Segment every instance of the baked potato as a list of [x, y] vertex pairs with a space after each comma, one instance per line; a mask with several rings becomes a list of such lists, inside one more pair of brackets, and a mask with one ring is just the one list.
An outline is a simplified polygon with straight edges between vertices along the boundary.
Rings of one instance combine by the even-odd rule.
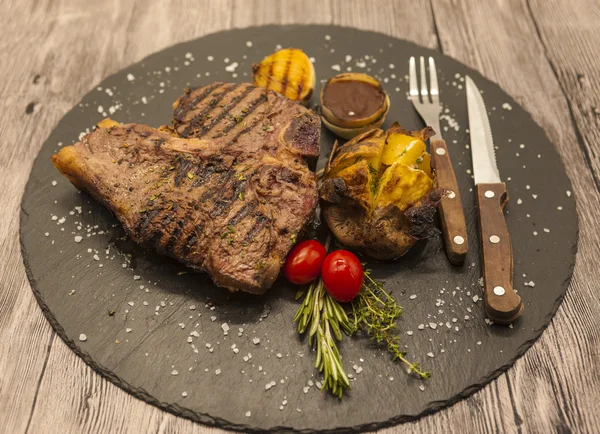
[[417, 131], [407, 131], [396, 122], [387, 132], [377, 128], [361, 134], [334, 151], [324, 172], [320, 193], [324, 219], [338, 241], [348, 247], [362, 252], [375, 259], [388, 260], [397, 258], [405, 254], [418, 240], [427, 238], [437, 233], [434, 223], [436, 208], [445, 191], [435, 187], [435, 175], [431, 168], [431, 160], [424, 142], [435, 133], [430, 127]]

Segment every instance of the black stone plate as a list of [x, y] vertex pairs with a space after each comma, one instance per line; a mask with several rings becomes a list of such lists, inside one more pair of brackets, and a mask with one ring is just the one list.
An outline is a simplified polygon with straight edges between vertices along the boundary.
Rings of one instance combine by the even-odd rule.
[[[481, 388], [516, 361], [533, 343], [549, 323], [565, 293], [574, 267], [578, 229], [574, 198], [562, 162], [543, 131], [513, 99], [474, 70], [436, 52], [380, 34], [330, 26], [272, 26], [222, 32], [168, 48], [104, 80], [63, 118], [45, 143], [33, 168], [22, 203], [21, 238], [24, 260], [33, 290], [46, 316], [62, 339], [96, 371], [133, 395], [173, 413], [210, 425], [242, 430], [322, 430], [373, 429], [410, 420], [449, 405]], [[345, 339], [341, 345], [346, 370], [353, 374], [352, 391], [340, 401], [307, 385], [322, 379], [314, 370], [314, 354], [297, 335], [292, 319], [297, 308], [294, 289], [281, 278], [265, 297], [229, 293], [212, 285], [208, 276], [187, 271], [180, 264], [134, 245], [107, 211], [76, 189], [53, 168], [49, 157], [62, 146], [75, 142], [80, 134], [108, 114], [118, 121], [144, 123], [155, 126], [171, 122], [171, 104], [187, 86], [206, 84], [214, 80], [249, 81], [250, 66], [281, 46], [299, 47], [314, 57], [318, 79], [325, 79], [348, 68], [378, 76], [392, 99], [386, 127], [396, 120], [412, 130], [423, 126], [406, 98], [408, 58], [413, 55], [434, 56], [438, 65], [444, 113], [442, 132], [452, 153], [468, 223], [471, 248], [465, 267], [450, 267], [439, 238], [416, 246], [405, 258], [393, 263], [368, 262], [376, 278], [382, 279], [406, 310], [399, 327], [410, 358], [434, 374], [426, 383], [407, 375], [404, 366], [392, 363], [386, 351], [363, 337]], [[471, 167], [464, 82], [465, 73], [472, 77], [483, 92], [496, 142], [500, 173], [507, 182], [511, 199], [505, 211], [513, 245], [515, 286], [525, 303], [525, 314], [512, 328], [486, 324], [481, 299], [479, 253]], [[320, 167], [331, 149], [333, 137], [324, 132]]]

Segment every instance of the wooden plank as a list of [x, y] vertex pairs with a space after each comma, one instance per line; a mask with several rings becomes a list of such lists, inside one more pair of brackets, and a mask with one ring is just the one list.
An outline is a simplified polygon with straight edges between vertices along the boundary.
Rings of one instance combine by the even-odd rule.
[[[577, 131], [571, 121], [568, 102], [547, 58], [532, 18], [538, 19], [538, 12], [531, 15], [526, 3], [517, 0], [480, 3], [472, 2], [459, 3], [441, 0], [435, 0], [433, 6], [444, 52], [474, 67], [497, 82], [523, 105], [544, 128], [562, 156], [577, 196], [581, 230], [578, 259], [573, 280], [564, 302], [552, 324], [539, 341], [505, 376], [512, 400], [515, 425], [526, 432], [556, 432], [567, 428], [593, 433], [599, 426], [597, 415], [589, 406], [600, 393], [600, 377], [598, 372], [586, 370], [584, 365], [599, 362], [594, 351], [586, 344], [598, 340], [599, 332], [596, 319], [600, 313], [600, 303], [589, 273], [598, 269], [599, 242], [597, 210], [600, 200], [591, 169], [598, 170], [594, 165], [586, 166], [582, 150], [576, 145]], [[555, 1], [554, 5], [544, 2], [544, 7], [555, 12], [555, 16], [547, 21], [570, 29], [561, 34], [563, 38], [580, 28], [587, 21], [581, 16], [565, 22], [565, 18], [573, 9], [568, 2]], [[500, 400], [499, 396], [490, 408], [485, 409], [485, 417], [489, 418]], [[557, 64], [570, 65], [563, 52], [556, 60]], [[574, 42], [582, 37], [567, 37], [565, 41], [573, 50]], [[592, 73], [594, 63], [588, 63], [587, 68], [577, 70]], [[577, 50], [585, 51], [589, 43], [577, 44]], [[595, 57], [595, 51], [587, 51], [588, 62]], [[585, 382], [577, 379], [584, 370], [586, 374]], [[588, 41], [598, 40], [598, 35], [590, 35]], [[582, 14], [590, 14], [589, 9], [581, 8]], [[595, 99], [588, 96], [586, 100], [589, 104]], [[534, 408], [539, 416], [531, 417]], [[558, 3], [565, 9], [559, 12]]]

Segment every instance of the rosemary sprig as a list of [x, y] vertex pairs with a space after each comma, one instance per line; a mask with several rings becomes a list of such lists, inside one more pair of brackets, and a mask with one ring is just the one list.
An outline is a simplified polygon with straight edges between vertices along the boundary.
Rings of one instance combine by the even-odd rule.
[[353, 333], [353, 328], [345, 311], [340, 304], [327, 293], [320, 278], [311, 284], [307, 291], [301, 290], [296, 294], [296, 300], [305, 297], [293, 320], [298, 322], [298, 331], [301, 335], [308, 331], [308, 341], [311, 348], [316, 341], [317, 352], [315, 366], [324, 376], [323, 390], [329, 390], [341, 399], [344, 389], [350, 389], [350, 383], [342, 363], [342, 358], [337, 347], [336, 340], [341, 341], [343, 332], [349, 335]]
[[408, 361], [405, 357], [407, 353], [400, 349], [399, 338], [396, 333], [396, 320], [402, 313], [403, 309], [395, 301], [392, 296], [385, 291], [381, 282], [375, 281], [371, 276], [371, 270], [366, 269], [364, 275], [364, 282], [360, 293], [352, 303], [352, 311], [350, 315], [353, 330], [356, 331], [361, 329], [366, 330], [371, 339], [377, 342], [385, 342], [389, 351], [392, 355], [394, 360], [399, 360], [408, 366], [410, 372], [414, 373], [425, 379], [429, 378], [432, 374], [421, 370], [418, 363]]

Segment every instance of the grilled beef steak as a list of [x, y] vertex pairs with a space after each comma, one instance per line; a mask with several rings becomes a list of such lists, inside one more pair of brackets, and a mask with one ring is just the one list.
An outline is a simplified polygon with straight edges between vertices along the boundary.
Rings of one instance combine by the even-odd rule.
[[275, 280], [296, 235], [313, 215], [318, 199], [315, 175], [307, 167], [304, 156], [316, 156], [319, 152], [320, 125], [318, 116], [303, 107], [272, 92], [249, 85], [214, 84], [185, 92], [175, 111], [175, 129], [183, 138], [166, 129], [159, 130], [139, 124], [121, 125], [107, 122], [76, 144], [62, 149], [52, 159], [56, 167], [78, 188], [88, 192], [113, 212], [136, 242], [156, 248], [159, 252], [173, 257], [193, 268], [207, 271], [217, 285], [262, 294]]

